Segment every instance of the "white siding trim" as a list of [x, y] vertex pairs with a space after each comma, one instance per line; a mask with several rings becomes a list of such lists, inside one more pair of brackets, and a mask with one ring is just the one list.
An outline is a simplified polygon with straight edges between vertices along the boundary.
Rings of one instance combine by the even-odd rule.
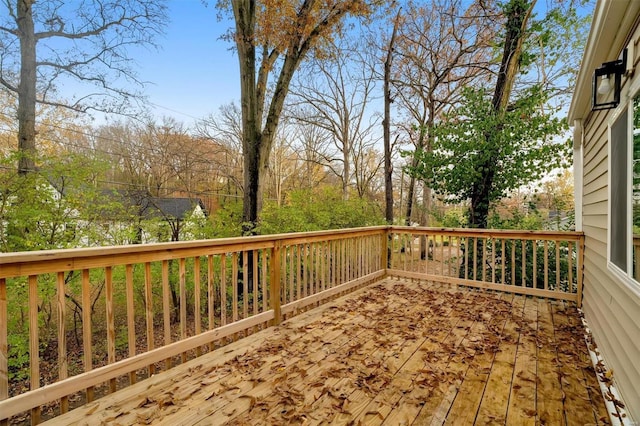
[[574, 124], [573, 157], [574, 193], [575, 225], [575, 231], [582, 231], [583, 227], [583, 185], [584, 181], [583, 176], [583, 142], [584, 134], [582, 120], [575, 120]]

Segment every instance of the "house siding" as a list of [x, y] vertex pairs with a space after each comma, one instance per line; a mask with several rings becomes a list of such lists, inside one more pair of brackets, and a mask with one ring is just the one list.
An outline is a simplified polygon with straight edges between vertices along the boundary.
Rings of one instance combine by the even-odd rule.
[[608, 188], [608, 137], [607, 124], [611, 113], [598, 112], [591, 115], [586, 124], [584, 134], [583, 205], [583, 230], [585, 235], [584, 290], [583, 309], [597, 345], [608, 367], [613, 370], [615, 383], [627, 405], [627, 411], [634, 420], [640, 420], [640, 350], [640, 296], [634, 292], [607, 268]]

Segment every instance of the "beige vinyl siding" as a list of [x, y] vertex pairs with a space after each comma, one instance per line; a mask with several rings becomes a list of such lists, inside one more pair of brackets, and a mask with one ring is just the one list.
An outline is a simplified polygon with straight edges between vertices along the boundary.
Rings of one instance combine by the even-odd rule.
[[[595, 217], [598, 222], [594, 222], [592, 222], [594, 226], [600, 226], [601, 228], [603, 223], [606, 227], [606, 222], [608, 215], [608, 204], [606, 200], [601, 200], [596, 202], [590, 203], [590, 208], [592, 209], [590, 217]], [[597, 216], [603, 216], [602, 218], [598, 218]], [[604, 222], [600, 222], [600, 220], [604, 220]]]
[[598, 180], [598, 179], [602, 180], [603, 175], [604, 177], [604, 181], [599, 183], [602, 185], [602, 183], [606, 186], [607, 182], [606, 183], [607, 175], [607, 158], [605, 154], [603, 161], [598, 163], [597, 161], [593, 163], [593, 169], [591, 169], [587, 175], [586, 173], [584, 177], [585, 181], [584, 184], [587, 185], [592, 183]]
[[[588, 238], [593, 238], [595, 241], [592, 243], [602, 243], [606, 248], [607, 235], [607, 231], [600, 226], [598, 222], [602, 221], [601, 220], [601, 216], [590, 216], [585, 224], [584, 228], [585, 235], [589, 234]], [[606, 261], [606, 250], [598, 254], [603, 256]], [[597, 226], [590, 225], [593, 221]]]
[[632, 291], [607, 268], [608, 189], [608, 130], [607, 125], [609, 116], [605, 110], [591, 115], [585, 127], [583, 185], [583, 228], [585, 236], [584, 289], [583, 309], [597, 345], [609, 368], [613, 369], [616, 385], [627, 405], [627, 410], [635, 421], [640, 421], [640, 297]]

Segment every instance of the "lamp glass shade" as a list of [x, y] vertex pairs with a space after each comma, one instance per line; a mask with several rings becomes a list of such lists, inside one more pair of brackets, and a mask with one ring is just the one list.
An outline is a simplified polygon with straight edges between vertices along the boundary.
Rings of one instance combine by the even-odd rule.
[[619, 104], [620, 98], [621, 77], [624, 70], [621, 66], [622, 61], [606, 62], [599, 68], [595, 70], [593, 80], [593, 110], [599, 110], [615, 108]]
[[608, 95], [611, 91], [611, 87], [610, 80], [608, 75], [606, 75], [601, 77], [600, 83], [597, 90], [598, 94], [599, 95], [603, 95], [601, 96]]

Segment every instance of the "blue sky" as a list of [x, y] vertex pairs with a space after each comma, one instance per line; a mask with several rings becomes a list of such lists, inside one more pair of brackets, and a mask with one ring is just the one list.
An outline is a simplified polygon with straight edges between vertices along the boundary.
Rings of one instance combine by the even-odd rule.
[[139, 76], [142, 80], [150, 82], [145, 89], [150, 103], [161, 106], [153, 108], [156, 116], [170, 115], [187, 124], [192, 124], [195, 118], [200, 118], [217, 111], [220, 105], [239, 100], [240, 95], [237, 56], [231, 49], [232, 43], [219, 39], [232, 23], [228, 20], [218, 21], [217, 12], [212, 2], [206, 7], [201, 0], [171, 0], [168, 2], [170, 22], [163, 36], [157, 40], [160, 47], [159, 51], [142, 49], [131, 52], [138, 65]]

